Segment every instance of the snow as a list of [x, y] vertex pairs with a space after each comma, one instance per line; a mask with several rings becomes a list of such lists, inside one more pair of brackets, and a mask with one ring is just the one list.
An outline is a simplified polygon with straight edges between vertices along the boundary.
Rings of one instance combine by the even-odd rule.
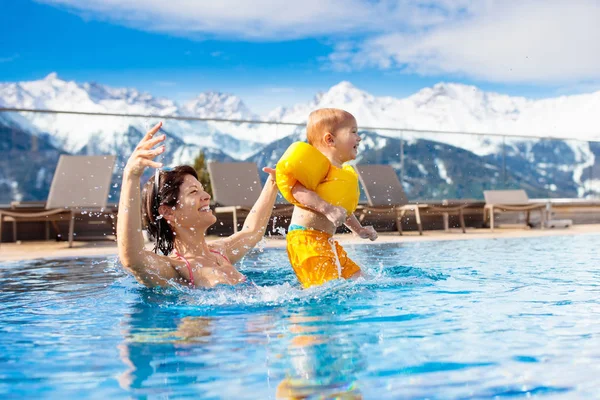
[[441, 160], [436, 158], [435, 161], [439, 174], [440, 178], [446, 181], [447, 184], [452, 184], [453, 182], [451, 178], [448, 175], [444, 162]]
[[[53, 72], [42, 80], [16, 83], [0, 83], [0, 105], [7, 107], [107, 113], [176, 116], [191, 114], [205, 118], [244, 118], [255, 117], [237, 97], [220, 93], [205, 93], [183, 106], [165, 98], [157, 98], [132, 88], [114, 88], [95, 83], [79, 83], [63, 81]], [[108, 151], [119, 144], [123, 135], [131, 126], [143, 132], [158, 121], [146, 118], [33, 113], [24, 112], [20, 116], [39, 132], [46, 132], [52, 135], [55, 143], [70, 152], [76, 153], [92, 140], [97, 144], [98, 149]], [[254, 149], [251, 144], [256, 141], [254, 135], [248, 129], [244, 129], [234, 124], [198, 121], [180, 121], [170, 120], [164, 122], [164, 130], [191, 144], [219, 148], [214, 139], [214, 135], [228, 134], [241, 141], [242, 145], [232, 156], [240, 156], [251, 153]], [[16, 120], [20, 115], [12, 113], [12, 119]], [[249, 142], [247, 148], [243, 147], [244, 142]]]
[[600, 193], [600, 179], [592, 179], [586, 181], [585, 188], [586, 188], [588, 192]]
[[[580, 140], [600, 140], [600, 92], [536, 100], [483, 91], [474, 86], [452, 83], [439, 83], [404, 98], [378, 97], [356, 87], [348, 81], [343, 81], [324, 92], [317, 93], [312, 101], [287, 107], [279, 107], [261, 117], [255, 114], [236, 95], [217, 92], [201, 93], [183, 105], [166, 98], [159, 98], [132, 88], [115, 88], [96, 83], [78, 83], [60, 79], [55, 72], [40, 80], [0, 84], [0, 105], [7, 107], [168, 116], [188, 116], [206, 118], [279, 121], [304, 124], [311, 110], [323, 107], [343, 108], [355, 115], [360, 129], [364, 130], [371, 127], [391, 127], [397, 130], [372, 130], [383, 136], [401, 138], [413, 143], [416, 139], [427, 139], [453, 145], [483, 155], [498, 153], [504, 144], [514, 153], [525, 138], [554, 136], [574, 139], [566, 142], [576, 154], [577, 162], [572, 168], [576, 184], [585, 185], [583, 171], [596, 162], [587, 143]], [[49, 132], [55, 143], [73, 154], [94, 141], [95, 149], [109, 151], [120, 145], [125, 132], [131, 127], [143, 132], [157, 121], [146, 118], [117, 117], [32, 113], [0, 115], [4, 122], [18, 125], [34, 134]], [[257, 151], [261, 146], [295, 133], [302, 132], [304, 128], [296, 126], [210, 121], [187, 121], [165, 120], [164, 131], [180, 138], [189, 145], [221, 150], [240, 160]], [[490, 134], [486, 136], [431, 132], [429, 131], [468, 132]], [[438, 164], [439, 176], [451, 183], [443, 164]], [[378, 139], [377, 143], [367, 143], [374, 148], [383, 148], [386, 139]], [[494, 132], [521, 137], [491, 136]], [[190, 156], [182, 149], [181, 158]]]
[[[311, 110], [323, 107], [335, 107], [347, 110], [355, 115], [360, 128], [377, 127], [390, 127], [399, 129], [375, 131], [384, 136], [412, 139], [425, 138], [451, 144], [483, 155], [495, 152], [503, 141], [503, 137], [409, 132], [402, 129], [457, 132], [502, 133], [526, 137], [545, 136], [600, 140], [600, 113], [594, 112], [600, 108], [600, 92], [539, 100], [535, 100], [482, 91], [474, 86], [452, 83], [439, 83], [405, 98], [376, 97], [344, 81], [317, 95], [312, 101], [287, 108], [279, 107], [262, 117], [251, 112], [241, 99], [234, 95], [217, 92], [204, 92], [182, 105], [165, 98], [157, 98], [132, 88], [114, 88], [96, 83], [79, 83], [62, 80], [53, 73], [38, 81], [11, 83], [0, 83], [0, 104], [10, 107], [113, 113], [151, 114], [225, 119], [262, 120], [304, 123]], [[152, 122], [142, 118], [98, 117], [48, 114], [23, 114], [37, 129], [48, 132], [57, 137], [69, 151], [75, 151], [85, 145], [92, 137], [105, 136], [105, 141], [113, 141], [115, 132], [123, 132], [129, 125], [144, 131]], [[298, 129], [294, 126], [217, 122], [166, 121], [165, 128], [188, 142], [197, 143], [199, 138], [218, 133], [225, 133], [237, 139], [265, 144], [289, 135]], [[504, 142], [519, 142], [520, 138], [505, 138]]]

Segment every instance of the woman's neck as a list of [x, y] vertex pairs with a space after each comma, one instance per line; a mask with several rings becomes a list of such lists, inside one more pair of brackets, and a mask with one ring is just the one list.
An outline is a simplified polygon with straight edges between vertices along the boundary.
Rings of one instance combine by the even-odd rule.
[[197, 231], [192, 231], [185, 230], [185, 231], [176, 233], [174, 241], [174, 250], [180, 254], [186, 256], [204, 256], [209, 252], [209, 248], [205, 238], [204, 233], [200, 233]]

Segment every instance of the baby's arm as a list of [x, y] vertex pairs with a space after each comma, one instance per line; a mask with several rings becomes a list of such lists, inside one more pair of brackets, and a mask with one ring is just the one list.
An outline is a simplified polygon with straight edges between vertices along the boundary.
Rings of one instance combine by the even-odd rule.
[[292, 194], [296, 200], [305, 207], [311, 210], [322, 214], [333, 223], [335, 227], [341, 226], [346, 220], [346, 210], [342, 207], [334, 206], [321, 198], [317, 193], [306, 188], [301, 183], [297, 182], [292, 189]]
[[377, 233], [372, 226], [367, 226], [363, 227], [358, 220], [355, 215], [351, 215], [346, 221], [345, 224], [349, 229], [360, 237], [364, 239], [369, 239], [372, 241], [376, 240], [378, 236]]

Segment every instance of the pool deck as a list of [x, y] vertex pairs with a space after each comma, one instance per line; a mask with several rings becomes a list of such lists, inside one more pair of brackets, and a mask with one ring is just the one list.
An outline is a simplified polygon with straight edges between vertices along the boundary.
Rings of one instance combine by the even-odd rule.
[[[415, 232], [409, 232], [401, 236], [394, 232], [384, 232], [379, 234], [379, 238], [375, 243], [408, 243], [430, 241], [493, 239], [509, 238], [532, 237], [565, 236], [587, 234], [600, 234], [600, 224], [582, 224], [563, 229], [546, 229], [500, 228], [492, 232], [488, 229], [467, 229], [467, 233], [463, 234], [460, 230], [442, 231], [425, 231], [422, 237]], [[84, 241], [74, 242], [73, 248], [68, 248], [68, 242], [42, 241], [28, 241], [13, 243], [1, 243], [0, 248], [0, 262], [26, 260], [45, 258], [112, 256], [117, 254], [116, 241]], [[361, 239], [350, 234], [340, 234], [335, 237], [342, 244], [366, 244], [371, 242]], [[285, 248], [285, 241], [282, 236], [266, 237], [264, 248]], [[209, 241], [219, 238], [208, 236]]]

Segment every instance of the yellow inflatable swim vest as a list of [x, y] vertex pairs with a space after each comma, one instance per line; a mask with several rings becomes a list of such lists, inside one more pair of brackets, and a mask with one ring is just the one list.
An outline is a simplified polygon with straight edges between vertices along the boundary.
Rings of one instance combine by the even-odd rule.
[[294, 142], [285, 152], [277, 164], [276, 169], [276, 182], [280, 191], [286, 200], [293, 204], [301, 207], [292, 194], [292, 188], [298, 181], [308, 189], [314, 191], [324, 200], [333, 205], [343, 207], [349, 216], [353, 213], [358, 205], [359, 195], [358, 177], [354, 169], [348, 165], [341, 168], [332, 165], [325, 155], [308, 143], [302, 142]]

